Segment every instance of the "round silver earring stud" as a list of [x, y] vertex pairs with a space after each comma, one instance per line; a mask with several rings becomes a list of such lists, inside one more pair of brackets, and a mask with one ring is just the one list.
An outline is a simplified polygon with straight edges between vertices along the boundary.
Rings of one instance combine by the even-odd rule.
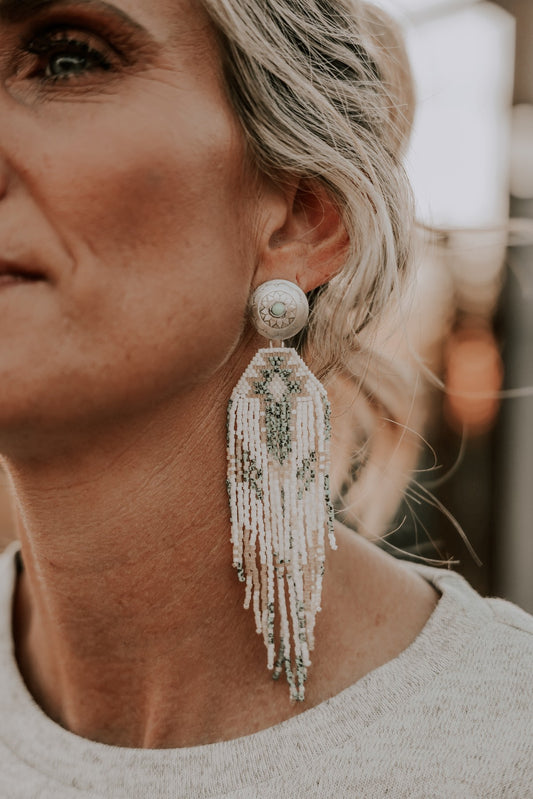
[[252, 320], [258, 332], [267, 339], [274, 340], [285, 340], [292, 337], [301, 331], [307, 323], [309, 315], [309, 305], [306, 295], [298, 285], [286, 280], [276, 279], [261, 284], [254, 292], [250, 301], [250, 311]]

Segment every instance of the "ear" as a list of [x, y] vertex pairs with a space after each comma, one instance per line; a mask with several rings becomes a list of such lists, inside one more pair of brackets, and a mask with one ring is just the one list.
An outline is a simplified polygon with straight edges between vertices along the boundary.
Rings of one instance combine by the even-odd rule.
[[349, 244], [349, 239], [340, 212], [326, 190], [317, 180], [300, 180], [300, 181], [264, 198], [269, 208], [260, 236], [258, 264], [254, 275], [253, 288], [271, 279], [285, 279], [295, 283], [306, 293], [317, 287], [325, 284], [341, 270], [344, 264]]

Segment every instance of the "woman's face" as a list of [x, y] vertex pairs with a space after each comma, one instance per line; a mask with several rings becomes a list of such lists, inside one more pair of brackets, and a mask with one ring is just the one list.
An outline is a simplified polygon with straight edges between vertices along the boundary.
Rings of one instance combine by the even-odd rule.
[[204, 13], [189, 0], [0, 0], [0, 386], [0, 428], [37, 419], [85, 420], [143, 406], [175, 395], [212, 376], [237, 344], [254, 271], [251, 237], [256, 199], [246, 170], [242, 135], [225, 95], [215, 40]]

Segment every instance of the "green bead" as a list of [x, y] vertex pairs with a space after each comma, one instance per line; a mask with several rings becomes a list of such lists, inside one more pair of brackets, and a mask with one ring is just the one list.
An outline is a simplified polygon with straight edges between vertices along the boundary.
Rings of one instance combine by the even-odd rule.
[[276, 302], [271, 306], [270, 311], [271, 315], [276, 318], [280, 318], [286, 315], [287, 309], [286, 305], [282, 302]]

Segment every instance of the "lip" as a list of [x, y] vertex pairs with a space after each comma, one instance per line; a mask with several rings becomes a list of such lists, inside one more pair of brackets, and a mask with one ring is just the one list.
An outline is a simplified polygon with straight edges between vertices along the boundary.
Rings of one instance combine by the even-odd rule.
[[47, 279], [46, 275], [40, 270], [27, 265], [5, 259], [0, 258], [0, 285], [10, 285], [18, 283], [43, 281]]

